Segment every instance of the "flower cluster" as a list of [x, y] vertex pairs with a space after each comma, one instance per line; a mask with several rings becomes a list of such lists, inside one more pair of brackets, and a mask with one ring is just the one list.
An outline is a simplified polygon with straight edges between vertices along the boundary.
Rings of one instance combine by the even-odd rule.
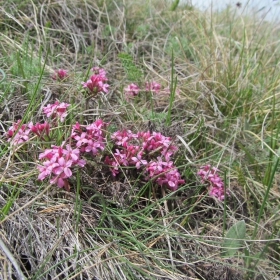
[[109, 85], [105, 83], [104, 82], [108, 80], [106, 76], [106, 73], [104, 69], [102, 68], [96, 67], [94, 67], [90, 70], [94, 72], [86, 82], [82, 82], [83, 87], [88, 89], [90, 92], [95, 94], [99, 92], [103, 92], [107, 94]]
[[50, 124], [49, 123], [45, 121], [44, 123], [39, 123], [37, 122], [34, 126], [31, 122], [29, 126], [31, 131], [39, 137], [39, 138], [44, 139], [44, 135], [45, 135], [49, 136], [50, 126]]
[[53, 104], [48, 104], [47, 106], [43, 107], [43, 111], [46, 116], [52, 118], [50, 119], [55, 119], [59, 118], [62, 123], [67, 115], [66, 109], [70, 104], [63, 102], [59, 103], [59, 101], [55, 101], [55, 103]]
[[85, 165], [86, 161], [80, 158], [81, 152], [90, 152], [94, 155], [96, 155], [100, 149], [100, 151], [104, 149], [105, 143], [105, 139], [103, 131], [107, 123], [104, 123], [100, 118], [91, 124], [87, 125], [81, 125], [77, 122], [76, 124], [72, 126], [71, 139], [70, 143], [73, 144], [77, 147], [73, 148], [68, 144], [66, 144], [66, 148], [62, 148], [65, 144], [65, 143], [61, 146], [54, 146], [53, 144], [51, 149], [46, 149], [43, 153], [39, 154], [39, 159], [45, 159], [43, 165], [39, 165], [38, 168], [40, 172], [38, 179], [42, 180], [49, 175], [53, 175], [49, 183], [55, 184], [56, 183], [59, 187], [63, 187], [69, 190], [69, 183], [67, 179], [73, 175], [71, 169], [76, 165], [83, 167]]
[[207, 165], [201, 166], [198, 172], [197, 173], [201, 178], [202, 183], [207, 183], [208, 185], [209, 195], [216, 196], [219, 200], [223, 200], [225, 196], [224, 189], [224, 184], [222, 180], [219, 176], [218, 173], [220, 170], [215, 167], [211, 167], [208, 163]]
[[130, 84], [126, 87], [124, 89], [125, 99], [128, 100], [130, 95], [131, 97], [132, 95], [132, 97], [138, 94], [139, 90], [138, 84], [137, 86], [135, 83], [132, 83]]
[[[185, 183], [171, 158], [177, 148], [173, 143], [171, 138], [165, 136], [158, 132], [142, 131], [134, 133], [130, 130], [125, 129], [116, 131], [111, 134], [112, 145], [111, 154], [105, 153], [105, 129], [108, 124], [101, 119], [98, 119], [87, 125], [83, 125], [77, 122], [72, 127], [70, 136], [59, 146], [53, 145], [38, 155], [41, 162], [37, 167], [39, 171], [38, 179], [42, 180], [50, 176], [50, 183], [69, 190], [70, 188], [69, 179], [73, 173], [73, 169], [77, 167], [84, 167], [86, 163], [86, 158], [95, 156], [99, 153], [103, 152], [102, 157], [105, 163], [109, 168], [113, 176], [117, 176], [122, 168], [127, 168], [127, 174], [141, 174], [141, 178], [147, 181], [150, 180], [160, 186], [166, 187], [173, 191], [177, 189], [179, 185]], [[62, 123], [67, 115], [67, 109], [70, 105], [64, 102], [55, 101], [55, 103], [49, 104], [41, 109], [49, 120], [41, 123], [36, 123], [20, 124], [20, 119], [10, 127], [6, 133], [9, 142], [14, 145], [27, 141], [32, 133], [41, 139], [49, 141], [54, 134], [50, 133], [50, 128], [56, 128], [59, 119]], [[221, 200], [225, 197], [223, 180], [218, 175], [219, 171], [216, 167], [212, 167], [208, 164], [201, 167], [197, 173], [200, 177], [202, 182], [208, 185], [209, 194]], [[83, 87], [87, 89], [92, 95], [101, 92], [107, 93], [109, 85], [106, 83], [107, 79], [105, 70], [98, 67], [92, 67], [92, 73], [87, 81], [82, 83]], [[162, 88], [159, 83], [153, 81], [151, 82], [146, 82], [142, 90], [147, 92], [167, 94], [170, 90], [167, 88]], [[135, 96], [141, 90], [137, 84], [132, 83], [123, 89], [127, 101], [130, 96]], [[52, 78], [56, 80], [64, 80], [67, 76], [67, 71], [63, 69], [59, 69], [54, 71]]]
[[[140, 90], [139, 86], [137, 84], [133, 83], [132, 83], [128, 85], [124, 89], [124, 93], [126, 101], [127, 99], [128, 101], [129, 97], [132, 97], [138, 94]], [[145, 91], [157, 93], [159, 93], [161, 86], [160, 84], [154, 81], [150, 82], [146, 82], [145, 85]]]
[[166, 186], [173, 191], [177, 189], [179, 184], [183, 184], [184, 182], [185, 181], [181, 179], [181, 176], [177, 168], [175, 168], [172, 161], [167, 161], [169, 162], [162, 161], [162, 157], [158, 157], [156, 161], [150, 161], [147, 167], [148, 174], [150, 178], [154, 178], [153, 180], [161, 186], [165, 185]]
[[91, 152], [93, 156], [94, 155], [98, 154], [98, 150], [104, 150], [105, 143], [104, 130], [104, 129], [107, 124], [108, 123], [104, 123], [101, 119], [97, 119], [96, 121], [91, 124], [84, 126], [86, 125], [80, 125], [77, 121], [76, 124], [72, 126], [71, 138], [73, 138], [76, 146], [82, 152]]
[[156, 132], [150, 133], [149, 131], [145, 132], [139, 132], [134, 134], [129, 130], [115, 131], [111, 136], [111, 137], [114, 142], [113, 156], [106, 156], [104, 162], [109, 165], [113, 176], [117, 175], [121, 166], [129, 167], [133, 167], [142, 172], [146, 180], [151, 179], [159, 185], [167, 187], [172, 190], [176, 190], [179, 184], [185, 183], [183, 182], [177, 169], [170, 160], [171, 155], [178, 149], [171, 142], [170, 137], [166, 137], [161, 134]]
[[[28, 140], [29, 138], [30, 129], [30, 125], [32, 125], [32, 123], [27, 124], [23, 124], [19, 127], [21, 120], [16, 121], [18, 122], [13, 123], [11, 127], [9, 127], [7, 132], [6, 135], [8, 139], [9, 143], [10, 141], [12, 145], [16, 145], [24, 142]], [[16, 135], [15, 133], [16, 131]]]
[[150, 82], [146, 82], [145, 84], [145, 87], [146, 91], [155, 92], [155, 93], [159, 93], [161, 86], [160, 84], [154, 81]]
[[59, 70], [54, 70], [53, 74], [51, 76], [52, 79], [55, 80], [62, 80], [68, 77], [67, 72], [65, 69], [57, 69]]
[[[165, 94], [170, 94], [170, 90], [168, 87], [162, 88], [160, 84], [154, 81], [150, 81], [152, 82], [145, 82], [145, 88], [142, 90], [140, 88], [136, 83], [132, 83], [128, 85], [124, 88], [124, 95], [126, 100], [128, 101], [130, 97], [132, 97], [138, 94], [139, 92], [140, 91], [144, 91], [157, 94], [161, 93], [162, 94], [167, 95]], [[180, 89], [176, 88], [175, 94], [179, 94], [179, 90]]]
[[[12, 145], [16, 145], [25, 142], [29, 139], [29, 134], [32, 132], [43, 140], [45, 135], [49, 136], [50, 128], [50, 124], [47, 122], [39, 123], [37, 122], [34, 126], [32, 122], [30, 122], [27, 124], [22, 124], [20, 128], [19, 127], [21, 120], [16, 121], [18, 122], [13, 123], [11, 127], [8, 128], [6, 135], [9, 141]], [[43, 107], [43, 111], [47, 117], [51, 117], [53, 119], [60, 118], [60, 121], [64, 121], [64, 119], [67, 115], [66, 108], [70, 105], [64, 102], [60, 103], [57, 101], [53, 104], [49, 104], [45, 107]], [[55, 121], [52, 125], [56, 125]]]
[[57, 146], [51, 145], [51, 149], [47, 149], [42, 153], [39, 154], [39, 159], [45, 159], [42, 165], [38, 165], [37, 169], [38, 168], [40, 172], [38, 178], [39, 180], [43, 180], [47, 175], [52, 175], [50, 182], [52, 184], [57, 184], [58, 187], [64, 187], [68, 189], [69, 184], [67, 180], [72, 174], [71, 168], [76, 165], [83, 167], [86, 163], [84, 159], [80, 159], [80, 149], [72, 149], [68, 143], [64, 149], [62, 144], [62, 146]]

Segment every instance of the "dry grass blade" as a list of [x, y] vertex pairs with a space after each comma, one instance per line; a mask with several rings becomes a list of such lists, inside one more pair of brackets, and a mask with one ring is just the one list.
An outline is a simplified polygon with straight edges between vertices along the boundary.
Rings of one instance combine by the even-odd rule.
[[0, 247], [2, 251], [3, 251], [5, 255], [6, 253], [6, 257], [7, 255], [9, 259], [12, 264], [13, 265], [17, 272], [17, 276], [19, 280], [23, 280], [27, 279], [24, 275], [20, 268], [20, 267], [16, 260], [10, 251], [6, 246], [0, 237]]

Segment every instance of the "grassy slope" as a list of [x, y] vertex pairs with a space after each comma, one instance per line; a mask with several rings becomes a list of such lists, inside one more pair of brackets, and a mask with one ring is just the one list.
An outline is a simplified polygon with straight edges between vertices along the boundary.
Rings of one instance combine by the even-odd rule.
[[[1, 10], [0, 65], [4, 78], [0, 83], [1, 112], [0, 179], [1, 239], [8, 250], [0, 252], [1, 279], [8, 279], [11, 274], [17, 275], [15, 264], [30, 279], [222, 279], [222, 275], [227, 275], [228, 279], [274, 279], [279, 271], [279, 180], [278, 176], [279, 122], [279, 37], [278, 27], [255, 18], [238, 16], [234, 9], [206, 15], [187, 7], [179, 7], [173, 12], [161, 1], [108, 1], [10, 1], [6, 1]], [[180, 148], [175, 161], [186, 182], [175, 192], [160, 192], [150, 195], [145, 192], [149, 185], [123, 176], [113, 179], [102, 168], [93, 162], [74, 176], [70, 193], [37, 180], [36, 158], [45, 145], [34, 137], [27, 145], [14, 149], [8, 145], [4, 134], [13, 121], [18, 119], [40, 121], [40, 106], [56, 99], [72, 104], [71, 115], [66, 124], [58, 130], [56, 145], [68, 133], [70, 125], [78, 119], [90, 122], [100, 116], [111, 123], [110, 129], [125, 127], [136, 131], [150, 128], [172, 137]], [[179, 92], [172, 105], [170, 124], [166, 125], [170, 100], [166, 95], [151, 96], [143, 94], [136, 97], [133, 102], [124, 102], [123, 89], [130, 81], [156, 80], [165, 86], [170, 86], [173, 50], [174, 56], [174, 72], [178, 79]], [[230, 191], [226, 201], [218, 201], [208, 195], [196, 174], [198, 167], [207, 163], [218, 166]], [[89, 68], [100, 64], [108, 73], [110, 88], [107, 98], [96, 98], [87, 104], [79, 82], [85, 81]], [[235, 233], [232, 237], [241, 237], [241, 241], [232, 243], [240, 249], [221, 254], [224, 237], [231, 226], [243, 220], [247, 226], [245, 236]], [[53, 68], [66, 68], [71, 77], [61, 84], [49, 79]], [[120, 58], [120, 51], [133, 57], [133, 63]]]

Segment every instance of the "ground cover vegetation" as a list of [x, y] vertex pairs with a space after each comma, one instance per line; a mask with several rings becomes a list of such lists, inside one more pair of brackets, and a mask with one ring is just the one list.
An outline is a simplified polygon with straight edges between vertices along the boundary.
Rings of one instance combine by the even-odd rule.
[[1, 3], [0, 14], [0, 176], [0, 279], [250, 279], [276, 279], [280, 274], [279, 217], [279, 80], [279, 25], [249, 15], [243, 15], [238, 6], [219, 11], [201, 12], [188, 5], [178, 6], [178, 2], [120, 0], [80, 1], [26, 1], [8, 0]]

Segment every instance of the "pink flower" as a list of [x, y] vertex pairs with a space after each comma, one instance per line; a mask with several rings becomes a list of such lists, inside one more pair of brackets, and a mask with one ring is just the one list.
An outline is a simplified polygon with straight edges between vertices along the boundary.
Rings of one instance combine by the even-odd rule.
[[119, 173], [119, 169], [118, 168], [119, 164], [117, 163], [115, 159], [113, 159], [108, 156], [106, 156], [104, 160], [104, 163], [108, 165], [111, 172], [114, 177]]
[[53, 149], [45, 149], [45, 150], [44, 152], [39, 154], [39, 159], [45, 158], [51, 160], [49, 159], [53, 158], [54, 154]]
[[121, 150], [120, 152], [119, 149], [116, 149], [116, 152], [114, 154], [116, 161], [121, 165], [128, 166], [129, 162], [128, 161], [128, 157], [125, 151]]
[[125, 88], [124, 87], [124, 92], [126, 100], [130, 99], [129, 98], [129, 96], [133, 96], [137, 95], [139, 91], [139, 88], [136, 84], [132, 83], [130, 84]]
[[[80, 137], [76, 132], [75, 135], [73, 138], [78, 142], [76, 142], [76, 146], [80, 148], [81, 147], [86, 146], [88, 142], [88, 136], [86, 132], [82, 132], [80, 135]], [[73, 133], [72, 135], [74, 135]], [[84, 152], [84, 149], [83, 150]]]
[[149, 171], [149, 176], [151, 177], [155, 176], [159, 174], [164, 170], [164, 166], [166, 166], [166, 162], [165, 164], [159, 156], [157, 159], [157, 161], [153, 161], [149, 162], [148, 166], [147, 166], [146, 170]]
[[82, 159], [80, 159], [80, 150], [78, 149], [72, 149], [70, 145], [68, 143], [66, 146], [66, 149], [63, 149], [62, 153], [64, 154], [66, 159], [68, 160], [69, 159], [71, 160], [73, 164], [76, 164], [80, 166], [80, 167], [84, 167], [84, 166], [86, 163], [86, 161]]
[[143, 138], [143, 148], [148, 152], [153, 152], [157, 151], [159, 155], [160, 154], [165, 157], [166, 161], [168, 161], [173, 153], [178, 149], [171, 143], [170, 137], [166, 137], [164, 136], [160, 133], [153, 132], [151, 136], [150, 133], [145, 133], [139, 132], [138, 135]]
[[65, 158], [61, 157], [57, 159], [57, 166], [53, 169], [53, 173], [56, 175], [59, 175], [62, 179], [67, 178], [71, 176], [72, 176], [72, 172], [70, 168], [72, 165], [72, 161], [70, 160], [65, 160]]
[[[197, 173], [201, 178], [201, 182], [204, 183], [208, 184], [209, 195], [217, 197], [219, 200], [223, 200], [225, 196], [224, 191], [224, 184], [221, 178], [219, 177], [218, 172], [220, 172], [220, 170], [215, 167], [211, 167], [208, 163], [207, 165], [201, 166], [198, 172]], [[227, 194], [229, 194], [228, 192], [227, 190]]]
[[138, 157], [132, 157], [131, 159], [133, 163], [134, 163], [137, 169], [140, 169], [143, 164], [144, 166], [148, 164], [147, 160], [144, 160]]
[[[15, 123], [13, 123], [11, 127], [10, 126], [6, 134], [6, 135], [9, 139], [8, 140], [12, 145], [16, 145], [27, 141], [29, 138], [30, 128], [29, 128], [32, 124], [32, 122], [26, 125], [27, 124], [22, 124], [20, 128], [19, 127], [21, 120], [19, 120]], [[16, 135], [15, 133], [16, 131]]]
[[38, 165], [39, 172], [38, 179], [41, 180], [50, 175], [53, 175], [49, 182], [52, 184], [57, 184], [58, 187], [62, 187], [69, 188], [69, 184], [67, 178], [72, 177], [72, 172], [71, 168], [76, 165], [83, 167], [86, 163], [84, 159], [80, 159], [80, 153], [79, 149], [73, 149], [67, 144], [65, 149], [63, 146], [57, 146], [51, 145], [51, 149], [47, 149], [42, 153], [39, 154], [39, 159], [46, 159], [42, 165]]
[[45, 133], [48, 137], [49, 133], [50, 127], [49, 123], [45, 122], [43, 123], [39, 123], [37, 122], [34, 126], [33, 123], [30, 123], [29, 126], [30, 130], [38, 136], [42, 138]]
[[167, 162], [161, 161], [163, 160], [159, 157], [158, 156], [157, 161], [151, 161], [147, 166], [146, 170], [148, 171], [150, 179], [151, 178], [161, 186], [165, 186], [174, 191], [177, 189], [179, 184], [183, 184], [185, 180], [182, 180], [177, 168], [173, 166], [173, 162], [171, 161]]
[[106, 71], [102, 68], [98, 67], [95, 67], [91, 68], [91, 72], [92, 71], [95, 73], [93, 74], [99, 75], [102, 79], [103, 81], [107, 80], [106, 73]]
[[145, 84], [145, 87], [146, 91], [150, 91], [152, 92], [159, 93], [159, 92], [161, 85], [158, 83], [154, 81], [150, 82], [146, 82]]
[[56, 183], [59, 188], [60, 188], [64, 187], [65, 183], [65, 179], [58, 176], [54, 176], [50, 181], [51, 184], [55, 184]]
[[127, 142], [133, 138], [138, 137], [129, 130], [121, 130], [123, 131], [118, 130], [111, 135], [111, 139], [115, 140], [116, 144], [125, 147], [127, 146]]
[[[142, 159], [143, 150], [142, 152], [142, 150], [136, 154], [138, 155], [134, 157], [131, 157], [131, 161], [134, 165], [135, 163], [136, 168], [139, 169], [142, 167], [140, 166], [146, 166], [148, 164], [147, 160]], [[138, 148], [139, 150], [139, 147]]]
[[94, 71], [94, 72], [86, 82], [82, 82], [81, 84], [82, 84], [84, 88], [88, 88], [89, 91], [93, 93], [103, 92], [107, 94], [109, 85], [103, 82], [107, 80], [106, 73], [104, 69], [98, 67], [94, 67], [90, 70]]
[[36, 167], [38, 168], [40, 172], [38, 176], [39, 181], [40, 180], [43, 180], [46, 176], [50, 175], [53, 171], [58, 165], [55, 158], [50, 159], [52, 160], [48, 160], [43, 163], [43, 166], [39, 165]]
[[66, 78], [67, 78], [67, 71], [63, 69], [57, 69], [59, 70], [54, 70], [54, 72], [51, 76], [52, 79], [57, 80], [62, 80]]
[[119, 172], [119, 165], [134, 167], [140, 172], [145, 175], [146, 180], [152, 179], [156, 183], [161, 186], [165, 186], [174, 191], [178, 188], [178, 185], [184, 183], [177, 168], [173, 164], [173, 162], [169, 160], [170, 157], [177, 148], [173, 145], [171, 143], [170, 137], [166, 137], [159, 133], [153, 132], [152, 135], [149, 131], [145, 132], [138, 132], [137, 134], [133, 134], [130, 130], [115, 131], [111, 136], [111, 138], [114, 142], [115, 149], [113, 151], [114, 157], [112, 158], [106, 155], [104, 162], [109, 165], [113, 176], [116, 176]]
[[54, 104], [48, 104], [47, 106], [43, 107], [43, 113], [47, 115], [47, 117], [51, 117], [52, 119], [59, 118], [62, 123], [67, 115], [66, 108], [71, 105], [70, 104], [62, 102], [60, 103], [57, 101], [56, 100]]
[[96, 155], [97, 154], [99, 150], [103, 150], [104, 148], [104, 143], [102, 139], [102, 141], [98, 141], [95, 139], [90, 139], [90, 141], [89, 139], [85, 148], [85, 152], [92, 152], [93, 155]]
[[75, 143], [77, 148], [82, 152], [92, 152], [93, 155], [95, 155], [100, 151], [104, 150], [105, 144], [105, 140], [104, 133], [103, 131], [107, 124], [108, 123], [104, 123], [101, 119], [97, 119], [96, 121], [86, 126], [83, 126], [78, 123], [72, 126], [72, 129], [71, 138], [75, 139], [76, 143]]

